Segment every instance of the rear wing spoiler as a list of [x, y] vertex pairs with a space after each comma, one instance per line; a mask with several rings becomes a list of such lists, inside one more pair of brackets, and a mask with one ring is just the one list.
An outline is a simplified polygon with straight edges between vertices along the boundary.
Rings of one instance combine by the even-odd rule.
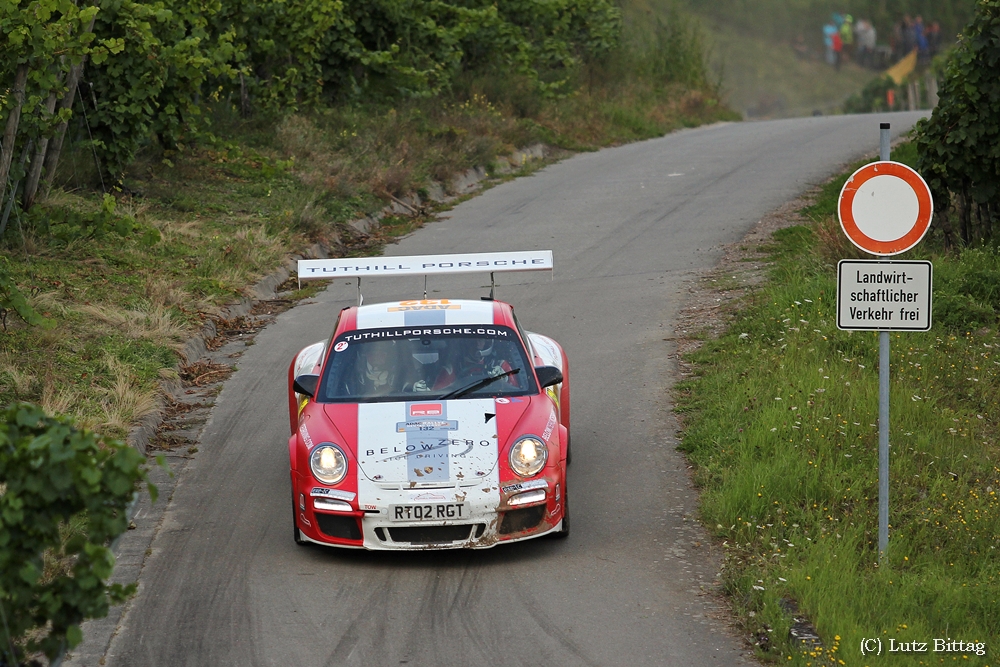
[[494, 273], [500, 272], [553, 270], [553, 256], [551, 250], [534, 251], [524, 251], [427, 255], [413, 256], [298, 260], [298, 278], [300, 285], [302, 280], [356, 277], [358, 281], [359, 305], [364, 304], [361, 292], [361, 278], [381, 276], [424, 276], [424, 297], [427, 293], [427, 275], [470, 273], [491, 273], [491, 287], [490, 298], [494, 297], [495, 288]]

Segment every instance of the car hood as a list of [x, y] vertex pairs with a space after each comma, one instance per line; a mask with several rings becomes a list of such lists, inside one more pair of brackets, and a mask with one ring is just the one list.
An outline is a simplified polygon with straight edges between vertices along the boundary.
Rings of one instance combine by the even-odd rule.
[[467, 484], [489, 475], [496, 466], [502, 444], [531, 401], [520, 398], [516, 403], [506, 399], [496, 400], [490, 398], [435, 401], [364, 403], [357, 406], [357, 431], [356, 458], [362, 473], [374, 482], [420, 486]]

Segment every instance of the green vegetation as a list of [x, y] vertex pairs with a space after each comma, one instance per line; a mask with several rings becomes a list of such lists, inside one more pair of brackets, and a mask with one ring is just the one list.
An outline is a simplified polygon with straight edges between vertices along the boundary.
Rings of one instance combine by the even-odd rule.
[[81, 641], [80, 623], [86, 618], [106, 615], [109, 604], [121, 603], [136, 586], [107, 585], [115, 559], [107, 543], [126, 530], [130, 521], [125, 511], [133, 496], [137, 483], [146, 477], [142, 470], [146, 459], [132, 448], [77, 428], [70, 419], [47, 417], [38, 407], [22, 404], [9, 406], [0, 415], [0, 616], [0, 662], [6, 665], [21, 665], [15, 646], [30, 654], [42, 650], [50, 660]]
[[[430, 97], [448, 90], [461, 72], [500, 72], [522, 78], [530, 89], [546, 97], [571, 93], [577, 70], [615, 50], [620, 36], [620, 12], [607, 0], [560, 0], [544, 3], [517, 1], [501, 3], [394, 0], [329, 2], [317, 0], [243, 2], [222, 0], [206, 5], [175, 0], [101, 0], [83, 10], [69, 0], [24, 0], [5, 4], [0, 11], [0, 84], [5, 90], [2, 105], [5, 128], [0, 165], [0, 191], [5, 185], [13, 156], [23, 150], [26, 158], [13, 171], [26, 170], [25, 209], [34, 201], [41, 172], [51, 184], [60, 155], [48, 142], [61, 146], [71, 115], [86, 115], [87, 135], [105, 179], [116, 184], [140, 148], [151, 140], [167, 150], [199, 139], [213, 106], [238, 107], [243, 117], [262, 112], [282, 114], [334, 102]], [[75, 96], [82, 75], [86, 84], [85, 95]]]
[[962, 36], [957, 47], [947, 60], [941, 91], [941, 102], [935, 109], [930, 119], [921, 121], [916, 128], [916, 141], [919, 154], [918, 168], [932, 189], [947, 244], [973, 245], [995, 238], [995, 227], [1000, 221], [1000, 90], [997, 70], [1000, 59], [1000, 1], [983, 0], [978, 3], [975, 17]]
[[[836, 260], [858, 256], [835, 222], [835, 204], [846, 175], [826, 185], [807, 212], [815, 223], [779, 231], [767, 251], [772, 255], [771, 281], [744, 300], [727, 333], [690, 356], [698, 377], [678, 386], [678, 410], [686, 415], [682, 446], [697, 466], [702, 495], [702, 515], [725, 548], [724, 585], [746, 630], [762, 638], [761, 655], [791, 665], [871, 664], [857, 653], [863, 637], [925, 642], [937, 637], [994, 644], [1000, 631], [1000, 457], [997, 403], [1000, 398], [1000, 294], [997, 290], [1000, 254], [994, 247], [968, 250], [957, 256], [943, 252], [941, 230], [904, 257], [934, 260], [934, 328], [928, 332], [891, 335], [891, 436], [890, 542], [886, 561], [880, 565], [877, 552], [878, 336], [874, 333], [840, 331], [835, 327]], [[970, 664], [993, 664], [968, 649], [961, 653], [894, 654], [892, 664], [917, 665], [968, 657]], [[793, 608], [813, 621], [824, 646], [795, 645], [788, 639]], [[912, 144], [894, 152], [893, 159], [912, 163], [916, 157]]]

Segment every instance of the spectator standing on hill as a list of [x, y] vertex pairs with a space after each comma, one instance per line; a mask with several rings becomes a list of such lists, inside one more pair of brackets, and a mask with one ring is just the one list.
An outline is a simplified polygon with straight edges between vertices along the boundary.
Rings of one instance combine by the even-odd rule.
[[834, 35], [837, 34], [837, 29], [835, 25], [831, 23], [827, 23], [823, 29], [825, 50], [826, 54], [826, 60], [827, 64], [833, 66], [836, 64], [835, 59], [835, 54], [833, 48], [834, 44], [833, 39]]
[[855, 26], [856, 51], [859, 64], [865, 67], [874, 67], [875, 50], [877, 45], [877, 33], [872, 23], [866, 19], [860, 19]]
[[841, 57], [848, 57], [853, 46], [855, 35], [853, 17], [849, 14], [843, 17], [843, 23], [841, 24], [839, 32], [842, 44]]
[[900, 58], [902, 54], [903, 42], [903, 25], [902, 21], [898, 21], [893, 24], [892, 31], [890, 38], [890, 46], [892, 58], [895, 60]]
[[841, 60], [843, 48], [843, 43], [839, 31], [834, 33], [832, 37], [834, 57], [834, 65], [836, 70], [839, 71], [841, 64]]
[[929, 60], [929, 49], [922, 17], [918, 15], [915, 20], [913, 26], [914, 42], [918, 51], [918, 59], [922, 64], [926, 64]]
[[908, 15], [904, 15], [902, 29], [902, 50], [899, 57], [904, 57], [910, 53], [916, 46], [913, 19]]
[[940, 25], [938, 21], [933, 21], [927, 31], [927, 39], [929, 55], [933, 59], [940, 51]]

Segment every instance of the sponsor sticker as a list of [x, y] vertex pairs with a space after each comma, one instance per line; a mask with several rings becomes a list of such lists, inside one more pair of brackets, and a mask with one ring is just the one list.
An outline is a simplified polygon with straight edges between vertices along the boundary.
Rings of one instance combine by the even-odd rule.
[[438, 403], [434, 403], [432, 404], [415, 404], [410, 406], [410, 417], [442, 416], [443, 412], [442, 404]]
[[412, 500], [421, 501], [439, 501], [447, 500], [447, 497], [445, 495], [436, 493], [421, 493], [421, 494], [414, 496]]
[[556, 416], [554, 411], [551, 412], [547, 423], [545, 428], [542, 433], [542, 440], [549, 441], [552, 435], [553, 430], [556, 424]]
[[307, 448], [311, 448], [313, 446], [313, 442], [310, 434], [305, 424], [301, 424], [299, 431], [301, 436], [304, 444]]
[[398, 306], [387, 307], [387, 312], [400, 312], [423, 311], [446, 310], [457, 310], [461, 309], [461, 305], [457, 304], [452, 304], [446, 299], [440, 300], [432, 300], [408, 301], [400, 302]]
[[346, 501], [353, 501], [357, 497], [355, 493], [336, 489], [332, 489], [320, 487], [313, 487], [310, 493], [310, 497], [320, 497], [331, 498]]
[[538, 479], [525, 482], [521, 482], [501, 487], [501, 491], [506, 494], [542, 488], [548, 489], [548, 482], [543, 479]]
[[457, 420], [425, 420], [412, 420], [404, 422], [397, 422], [396, 429], [397, 433], [416, 431], [457, 430], [459, 425]]
[[506, 404], [510, 403], [510, 399], [503, 397], [499, 397], [495, 399], [496, 403], [501, 404]]
[[347, 349], [350, 344], [346, 341], [339, 341], [334, 347], [334, 352], [341, 352]]
[[515, 337], [510, 329], [505, 327], [485, 326], [463, 326], [400, 327], [366, 330], [357, 330], [344, 334], [344, 342], [349, 341], [353, 342], [399, 338], [407, 338], [427, 336], [485, 336], [500, 339], [507, 339]]
[[[364, 457], [372, 457], [380, 455], [387, 455], [382, 461], [405, 459], [416, 460], [442, 459], [462, 457], [469, 453], [476, 446], [477, 442], [472, 439], [460, 439], [436, 438], [432, 441], [424, 441], [412, 442], [402, 445], [364, 450]], [[477, 441], [480, 447], [488, 447], [494, 443], [486, 439]], [[460, 452], [450, 453], [449, 447], [463, 447]]]

